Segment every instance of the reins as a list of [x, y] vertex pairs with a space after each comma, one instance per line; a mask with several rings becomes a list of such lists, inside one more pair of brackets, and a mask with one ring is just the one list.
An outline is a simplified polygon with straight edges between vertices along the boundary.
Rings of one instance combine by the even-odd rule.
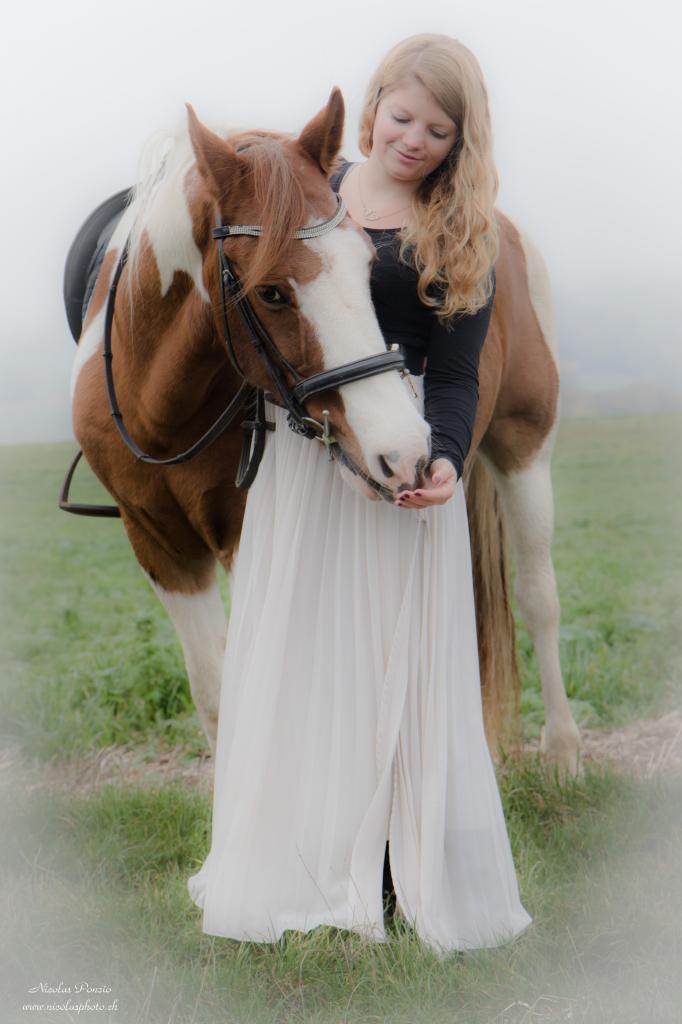
[[254, 391], [251, 385], [244, 379], [238, 391], [226, 408], [208, 430], [192, 445], [186, 450], [168, 458], [159, 459], [143, 451], [132, 438], [125, 425], [116, 394], [113, 375], [113, 357], [111, 341], [116, 292], [122, 272], [127, 262], [129, 250], [127, 241], [117, 264], [110, 288], [105, 320], [103, 353], [107, 394], [111, 415], [122, 438], [129, 449], [139, 461], [152, 465], [174, 465], [188, 462], [216, 440], [234, 420], [250, 392]]
[[[218, 213], [213, 238], [217, 241], [223, 338], [230, 361], [242, 381], [238, 391], [218, 418], [198, 440], [186, 450], [168, 458], [159, 459], [143, 451], [129, 433], [117, 400], [113, 372], [112, 333], [117, 287], [128, 258], [129, 242], [125, 242], [110, 284], [105, 317], [103, 351], [107, 396], [111, 415], [121, 438], [137, 460], [150, 465], [169, 466], [188, 462], [222, 435], [248, 400], [253, 402], [253, 416], [241, 423], [245, 435], [235, 482], [237, 487], [247, 489], [253, 482], [264, 451], [265, 431], [275, 427], [265, 419], [265, 392], [247, 382], [235, 351], [228, 315], [228, 306], [236, 309], [252, 346], [262, 361], [288, 415], [289, 428], [305, 437], [321, 441], [328, 448], [331, 458], [336, 457], [379, 495], [390, 500], [392, 496], [390, 490], [364, 472], [338, 445], [329, 428], [328, 411], [324, 409], [322, 423], [308, 415], [304, 405], [310, 398], [321, 392], [392, 370], [404, 371], [404, 357], [395, 349], [361, 359], [303, 378], [288, 361], [270, 337], [244, 294], [241, 282], [224, 251], [223, 239], [240, 235], [258, 236], [263, 232], [260, 225], [223, 225]], [[69, 502], [69, 492], [74, 471], [83, 452], [79, 452], [69, 468], [60, 494], [59, 508], [72, 514], [106, 517], [120, 517], [119, 507], [77, 504]], [[292, 237], [297, 239], [319, 238], [339, 225], [347, 213], [343, 200], [337, 195], [337, 210], [329, 220], [297, 230]], [[295, 384], [291, 388], [286, 377], [287, 372]]]

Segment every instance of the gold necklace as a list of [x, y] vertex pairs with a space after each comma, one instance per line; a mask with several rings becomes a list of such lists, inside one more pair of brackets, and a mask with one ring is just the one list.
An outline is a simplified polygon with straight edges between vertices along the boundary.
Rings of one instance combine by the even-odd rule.
[[361, 180], [362, 165], [358, 165], [358, 191], [364, 219], [368, 221], [375, 221], [380, 219], [384, 219], [395, 216], [399, 213], [404, 211], [410, 208], [411, 203], [397, 210], [392, 211], [388, 213], [378, 213], [372, 208], [367, 206], [362, 193]]

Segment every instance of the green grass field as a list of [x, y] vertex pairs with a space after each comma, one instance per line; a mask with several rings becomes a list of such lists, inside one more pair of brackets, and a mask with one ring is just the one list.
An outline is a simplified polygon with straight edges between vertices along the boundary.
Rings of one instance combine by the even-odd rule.
[[[204, 744], [191, 704], [178, 643], [164, 612], [138, 568], [120, 522], [72, 517], [56, 509], [56, 497], [72, 449], [67, 445], [0, 447], [3, 577], [1, 616], [5, 731], [20, 736], [27, 749], [41, 757], [69, 757], [111, 743], [173, 744], [195, 754]], [[682, 631], [682, 546], [679, 541], [682, 494], [679, 447], [674, 440], [682, 427], [682, 416], [571, 420], [563, 421], [555, 456], [556, 530], [554, 554], [562, 606], [561, 653], [565, 682], [578, 721], [585, 725], [614, 725], [664, 706], [680, 663], [675, 639]], [[536, 734], [543, 719], [539, 683], [528, 636], [520, 626], [519, 641], [524, 688], [522, 705], [527, 736]], [[82, 500], [102, 498], [102, 492], [85, 467], [75, 487]]]
[[[72, 1017], [140, 1024], [526, 1024], [532, 1021], [613, 1024], [677, 1024], [682, 1018], [682, 987], [677, 980], [682, 950], [682, 885], [679, 878], [682, 796], [679, 778], [643, 782], [600, 770], [563, 784], [532, 762], [502, 765], [499, 777], [524, 903], [534, 918], [534, 926], [509, 946], [439, 960], [420, 945], [409, 928], [394, 924], [388, 943], [376, 947], [335, 929], [288, 935], [271, 947], [205, 937], [185, 882], [209, 849], [210, 801], [179, 783], [161, 789], [108, 786], [86, 797], [41, 786], [32, 788], [10, 768], [0, 776], [2, 805], [0, 974], [3, 994], [0, 1022], [68, 1020], [65, 1011], [23, 1010], [21, 1006], [59, 998], [27, 993], [32, 986], [79, 981], [112, 989], [90, 999], [118, 1000], [116, 1009]], [[120, 523], [72, 518], [56, 510], [56, 498], [70, 450], [65, 444], [0, 449], [3, 573], [1, 613], [3, 738], [42, 763], [46, 780], [53, 764], [114, 743], [133, 745], [152, 759], [170, 745], [189, 758], [205, 747], [189, 698], [177, 640], [127, 546]], [[678, 437], [682, 416], [563, 421], [554, 466], [557, 517], [555, 556], [562, 606], [562, 666], [575, 713], [584, 724], [607, 726], [664, 711], [679, 697], [682, 668], [682, 551], [679, 516], [682, 494]], [[536, 670], [526, 634], [518, 630], [524, 686], [524, 726], [530, 736], [542, 721]], [[85, 473], [75, 489], [84, 501], [100, 493]]]

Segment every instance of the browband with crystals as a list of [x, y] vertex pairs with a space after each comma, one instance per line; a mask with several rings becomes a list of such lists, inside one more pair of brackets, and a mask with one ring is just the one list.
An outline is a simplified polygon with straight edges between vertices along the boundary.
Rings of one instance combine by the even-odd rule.
[[[298, 239], [307, 239], [319, 237], [336, 227], [343, 220], [347, 213], [346, 207], [342, 198], [337, 193], [337, 210], [333, 217], [325, 221], [300, 229], [294, 233], [292, 237]], [[256, 237], [262, 235], [262, 227], [258, 225], [221, 225], [213, 229], [213, 238], [218, 240], [227, 237], [241, 235], [247, 235]]]

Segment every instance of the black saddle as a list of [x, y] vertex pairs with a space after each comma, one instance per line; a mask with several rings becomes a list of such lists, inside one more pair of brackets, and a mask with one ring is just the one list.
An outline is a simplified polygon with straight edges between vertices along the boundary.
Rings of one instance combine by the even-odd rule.
[[63, 290], [66, 314], [71, 333], [75, 341], [79, 340], [85, 315], [94, 289], [96, 279], [108, 244], [119, 220], [132, 195], [132, 189], [124, 189], [101, 203], [87, 218], [77, 233], [68, 253], [64, 271]]

